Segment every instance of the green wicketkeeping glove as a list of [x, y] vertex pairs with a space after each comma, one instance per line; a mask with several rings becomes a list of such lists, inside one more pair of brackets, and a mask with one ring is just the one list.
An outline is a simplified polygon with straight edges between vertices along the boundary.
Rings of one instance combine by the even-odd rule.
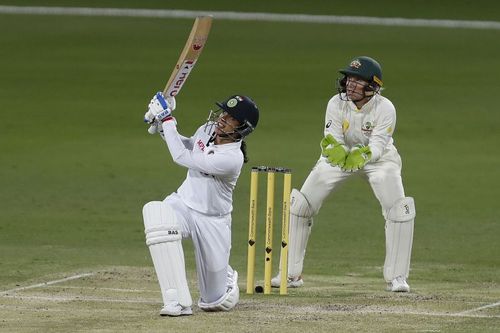
[[347, 152], [343, 145], [336, 141], [332, 135], [328, 134], [327, 136], [322, 139], [320, 144], [322, 149], [322, 155], [327, 158], [329, 162], [332, 166], [336, 166], [343, 167], [347, 156]]
[[344, 166], [342, 167], [342, 171], [353, 172], [363, 168], [370, 159], [372, 154], [369, 147], [361, 145], [356, 145], [350, 152], [346, 159]]

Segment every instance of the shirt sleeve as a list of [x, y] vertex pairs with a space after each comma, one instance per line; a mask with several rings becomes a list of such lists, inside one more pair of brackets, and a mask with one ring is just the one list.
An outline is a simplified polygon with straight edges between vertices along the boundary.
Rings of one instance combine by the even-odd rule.
[[396, 122], [396, 112], [394, 106], [389, 102], [381, 105], [379, 117], [376, 124], [374, 128], [368, 144], [372, 153], [371, 161], [377, 161], [382, 155], [385, 149], [392, 137], [395, 128]]
[[[194, 137], [186, 137], [179, 134], [179, 136], [183, 144], [186, 149], [192, 150], [194, 145]], [[165, 141], [164, 131], [162, 130], [160, 133], [161, 138]]]
[[242, 161], [242, 156], [240, 164], [240, 159], [236, 158], [228, 158], [228, 155], [219, 152], [214, 148], [206, 148], [207, 152], [195, 152], [191, 149], [186, 148], [183, 142], [182, 137], [178, 132], [174, 121], [165, 121], [162, 125], [166, 142], [170, 153], [174, 162], [179, 165], [207, 174], [220, 176], [224, 175], [237, 174], [240, 169]]
[[194, 137], [185, 137], [179, 134], [179, 136], [182, 142], [186, 149], [192, 150], [194, 145]]

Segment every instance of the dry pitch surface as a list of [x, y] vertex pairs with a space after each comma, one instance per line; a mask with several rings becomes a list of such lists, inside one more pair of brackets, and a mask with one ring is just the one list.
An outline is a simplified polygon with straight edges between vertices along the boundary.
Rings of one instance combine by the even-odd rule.
[[[227, 313], [204, 313], [195, 307], [193, 316], [177, 318], [160, 317], [161, 298], [154, 273], [152, 268], [106, 267], [98, 270], [75, 272], [45, 277], [41, 280], [10, 287], [0, 292], [0, 332], [38, 332], [42, 331], [61, 332], [75, 331], [122, 332], [182, 331], [189, 332], [277, 332], [286, 328], [286, 332], [369, 331], [397, 331], [406, 330], [418, 332], [471, 331], [496, 331], [500, 325], [500, 288], [495, 284], [484, 284], [432, 283], [413, 285], [414, 291], [408, 294], [397, 294], [385, 292], [381, 280], [359, 276], [307, 276], [305, 287], [291, 290], [288, 296], [244, 295], [244, 281], [240, 280], [241, 300], [235, 311]], [[193, 299], [197, 299], [195, 280], [191, 284], [193, 292]]]

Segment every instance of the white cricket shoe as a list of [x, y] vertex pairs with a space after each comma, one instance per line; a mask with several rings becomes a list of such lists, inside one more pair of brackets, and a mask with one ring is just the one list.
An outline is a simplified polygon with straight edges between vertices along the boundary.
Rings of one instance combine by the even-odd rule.
[[177, 303], [166, 304], [161, 310], [160, 313], [161, 316], [175, 316], [173, 317], [179, 316], [183, 316], [192, 315], [192, 311], [191, 307], [184, 307]]
[[[289, 276], [287, 280], [287, 287], [290, 288], [296, 288], [301, 287], [304, 283], [301, 275], [297, 277], [293, 277]], [[281, 273], [278, 273], [278, 275], [271, 279], [271, 286], [275, 288], [279, 288], [281, 283]]]
[[398, 276], [390, 282], [388, 283], [387, 287], [387, 291], [396, 292], [408, 292], [410, 291], [410, 287], [406, 281], [402, 276]]

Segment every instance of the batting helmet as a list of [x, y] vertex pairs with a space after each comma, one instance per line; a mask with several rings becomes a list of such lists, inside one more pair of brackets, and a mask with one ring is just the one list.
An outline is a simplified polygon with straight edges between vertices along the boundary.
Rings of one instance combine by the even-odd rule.
[[233, 95], [226, 100], [222, 102], [216, 102], [216, 105], [226, 112], [234, 118], [239, 121], [241, 125], [234, 130], [243, 137], [249, 135], [256, 127], [258, 123], [259, 117], [259, 110], [257, 106], [252, 99], [246, 96], [240, 95]]
[[380, 65], [377, 61], [372, 58], [365, 56], [359, 56], [361, 57], [354, 58], [346, 68], [338, 70], [339, 72], [347, 76], [351, 75], [356, 76], [361, 78], [369, 83], [374, 83], [381, 87], [383, 85], [382, 78], [382, 70]]

